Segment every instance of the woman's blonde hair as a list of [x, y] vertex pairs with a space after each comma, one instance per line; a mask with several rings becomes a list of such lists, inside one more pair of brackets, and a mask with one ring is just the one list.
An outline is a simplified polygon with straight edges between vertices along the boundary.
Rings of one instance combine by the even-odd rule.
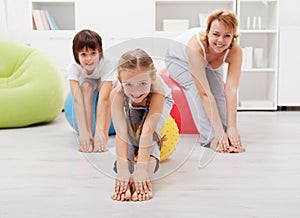
[[207, 44], [208, 45], [209, 44], [208, 39], [208, 35], [210, 31], [212, 22], [215, 20], [217, 20], [227, 28], [233, 33], [233, 38], [230, 47], [232, 47], [236, 41], [236, 40], [238, 37], [239, 36], [237, 32], [238, 25], [238, 21], [236, 16], [234, 12], [225, 10], [214, 10], [209, 16], [207, 20], [207, 26], [205, 34], [204, 33], [203, 39]]

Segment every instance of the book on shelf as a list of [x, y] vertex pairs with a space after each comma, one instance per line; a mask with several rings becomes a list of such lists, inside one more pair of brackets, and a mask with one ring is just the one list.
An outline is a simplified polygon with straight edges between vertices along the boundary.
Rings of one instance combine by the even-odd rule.
[[34, 28], [34, 29], [39, 30], [57, 30], [59, 29], [52, 15], [49, 11], [43, 10], [38, 10], [36, 9], [32, 11], [33, 20]]
[[45, 11], [46, 16], [48, 20], [49, 26], [50, 24], [50, 29], [53, 30], [59, 30], [59, 28], [56, 23], [52, 15], [49, 11]]
[[44, 28], [41, 15], [40, 12], [40, 10], [33, 10], [32, 13], [34, 24], [35, 28], [38, 30], [44, 30]]
[[40, 14], [42, 19], [43, 27], [44, 25], [44, 30], [50, 30], [51, 29], [49, 24], [48, 19], [46, 15], [46, 11], [44, 10], [40, 10]]

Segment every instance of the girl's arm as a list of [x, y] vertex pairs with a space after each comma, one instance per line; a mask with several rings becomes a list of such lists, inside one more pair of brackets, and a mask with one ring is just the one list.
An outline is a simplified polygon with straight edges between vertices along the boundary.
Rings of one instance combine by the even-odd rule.
[[152, 94], [149, 111], [143, 126], [141, 136], [140, 138], [139, 151], [137, 162], [138, 165], [144, 163], [148, 164], [150, 155], [151, 148], [152, 146], [153, 134], [159, 121], [160, 120], [163, 108], [165, 97], [162, 93], [152, 93]]
[[[99, 91], [98, 99], [96, 123], [96, 129], [94, 139], [94, 146], [101, 149], [98, 151], [106, 151], [107, 149], [108, 131], [111, 119], [110, 108], [110, 95], [112, 88], [112, 82], [110, 81], [99, 82], [101, 83], [98, 86], [98, 93]], [[99, 150], [95, 149], [93, 150], [97, 151]]]
[[117, 164], [117, 168], [118, 172], [117, 179], [121, 180], [122, 181], [128, 181], [130, 176], [130, 174], [128, 166], [128, 134], [126, 120], [124, 113], [124, 99], [122, 91], [120, 86], [119, 86], [113, 90], [111, 94], [111, 112], [115, 130], [116, 132], [116, 146]]
[[242, 50], [239, 45], [235, 44], [231, 49], [229, 54], [227, 58], [228, 66], [228, 70], [226, 82], [226, 87], [225, 91], [227, 110], [227, 134], [232, 145], [236, 147], [242, 146], [241, 145], [241, 143], [239, 134], [237, 130], [237, 119], [236, 121], [237, 113], [237, 94], [239, 81], [241, 72], [242, 58]]
[[215, 132], [215, 137], [218, 141], [218, 145], [225, 149], [229, 145], [227, 136], [224, 131], [219, 113], [217, 107], [215, 99], [211, 92], [209, 84], [207, 79], [206, 74], [205, 68], [207, 64], [200, 52], [201, 49], [195, 36], [188, 44], [186, 51], [188, 58], [189, 65], [192, 76], [195, 84], [197, 88], [203, 104], [206, 113]]
[[92, 137], [92, 134], [88, 127], [86, 117], [86, 113], [84, 105], [83, 92], [82, 94], [81, 88], [78, 81], [74, 80], [70, 80], [70, 87], [74, 103], [76, 115], [76, 119], [78, 127], [79, 135], [79, 141], [80, 145], [84, 150], [87, 149], [90, 145], [90, 141]]
[[148, 170], [150, 162], [150, 156], [152, 145], [153, 134], [160, 119], [164, 104], [165, 96], [161, 93], [154, 92], [152, 94], [149, 111], [143, 126], [141, 135], [140, 140], [138, 155], [137, 164], [133, 177], [137, 194], [142, 194], [146, 193], [151, 192], [151, 177]]

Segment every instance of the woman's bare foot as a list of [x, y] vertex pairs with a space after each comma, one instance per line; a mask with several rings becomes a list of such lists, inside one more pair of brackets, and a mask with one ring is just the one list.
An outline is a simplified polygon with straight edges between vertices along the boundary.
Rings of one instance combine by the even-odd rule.
[[238, 153], [245, 152], [245, 148], [241, 146], [236, 147], [234, 146], [230, 146], [232, 145], [228, 146], [226, 149], [222, 149], [218, 147], [216, 151], [220, 153]]

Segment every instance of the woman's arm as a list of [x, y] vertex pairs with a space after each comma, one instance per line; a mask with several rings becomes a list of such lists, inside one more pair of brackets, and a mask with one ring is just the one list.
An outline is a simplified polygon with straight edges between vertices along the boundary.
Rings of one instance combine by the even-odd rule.
[[[99, 93], [98, 98], [96, 124], [96, 129], [94, 139], [94, 146], [101, 149], [99, 151], [106, 151], [107, 149], [108, 131], [111, 119], [110, 108], [110, 95], [112, 88], [112, 82], [110, 81], [99, 82], [101, 83], [98, 86], [98, 91]], [[94, 151], [98, 151], [99, 150], [95, 149], [94, 150]]]
[[211, 92], [209, 84], [207, 79], [206, 74], [205, 68], [207, 64], [200, 52], [200, 47], [195, 36], [188, 44], [186, 51], [188, 58], [189, 65], [192, 76], [195, 84], [197, 88], [202, 101], [203, 106], [210, 122], [214, 129], [215, 133], [215, 137], [218, 141], [219, 145], [224, 148], [228, 146], [228, 140], [223, 128], [220, 116], [217, 107], [215, 99]]
[[227, 134], [232, 145], [236, 147], [241, 146], [241, 143], [239, 134], [237, 130], [237, 119], [236, 121], [237, 113], [237, 94], [239, 81], [241, 72], [242, 58], [242, 50], [240, 46], [236, 44], [231, 48], [231, 49], [229, 54], [226, 60], [228, 63], [228, 70], [226, 82], [226, 87], [225, 91], [227, 110]]

